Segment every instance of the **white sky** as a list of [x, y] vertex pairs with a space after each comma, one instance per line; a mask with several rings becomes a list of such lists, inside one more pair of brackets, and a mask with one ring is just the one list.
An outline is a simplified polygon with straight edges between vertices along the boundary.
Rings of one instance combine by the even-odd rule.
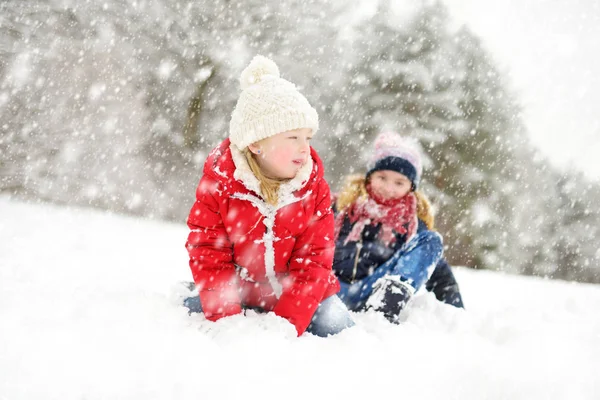
[[525, 110], [526, 123], [533, 143], [558, 166], [572, 165], [586, 173], [590, 177], [600, 180], [600, 65], [600, 1], [596, 0], [444, 0], [458, 25], [465, 23], [482, 38], [484, 44], [509, 78], [521, 104]]

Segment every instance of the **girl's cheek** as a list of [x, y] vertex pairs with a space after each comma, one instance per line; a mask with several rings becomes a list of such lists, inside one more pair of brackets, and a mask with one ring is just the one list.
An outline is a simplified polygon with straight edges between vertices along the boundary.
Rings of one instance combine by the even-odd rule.
[[292, 156], [292, 152], [286, 149], [279, 149], [281, 150], [275, 152], [274, 154], [274, 158], [273, 158], [275, 162], [280, 163], [288, 161], [290, 161]]

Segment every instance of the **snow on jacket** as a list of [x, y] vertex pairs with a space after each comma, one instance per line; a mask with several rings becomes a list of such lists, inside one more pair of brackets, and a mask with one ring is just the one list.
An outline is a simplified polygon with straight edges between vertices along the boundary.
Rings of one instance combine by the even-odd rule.
[[333, 238], [334, 217], [331, 208], [329, 187], [323, 176], [322, 161], [311, 147], [311, 157], [294, 178], [280, 186], [278, 205], [266, 203], [260, 194], [260, 183], [251, 171], [243, 154], [227, 139], [213, 150], [205, 163], [203, 174], [196, 192], [196, 200], [187, 219], [191, 231], [186, 245], [190, 258], [189, 263], [195, 283], [199, 286], [200, 299], [206, 318], [215, 321], [223, 317], [240, 313], [243, 307], [255, 307], [270, 311], [290, 321], [301, 335], [306, 330], [318, 305], [325, 299], [339, 291], [339, 283], [331, 270], [335, 244]]

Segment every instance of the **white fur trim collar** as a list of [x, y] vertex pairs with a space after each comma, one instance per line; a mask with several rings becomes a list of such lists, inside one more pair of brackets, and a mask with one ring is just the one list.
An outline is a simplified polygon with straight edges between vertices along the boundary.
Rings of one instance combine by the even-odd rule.
[[[262, 198], [259, 181], [251, 170], [243, 153], [234, 144], [230, 144], [230, 149], [234, 166], [235, 164], [234, 179], [239, 181], [248, 189], [256, 193]], [[295, 199], [292, 193], [302, 188], [307, 184], [313, 169], [313, 162], [312, 157], [309, 157], [308, 162], [302, 166], [295, 177], [288, 181], [280, 185], [278, 193], [278, 204], [276, 208], [280, 207], [291, 202]]]

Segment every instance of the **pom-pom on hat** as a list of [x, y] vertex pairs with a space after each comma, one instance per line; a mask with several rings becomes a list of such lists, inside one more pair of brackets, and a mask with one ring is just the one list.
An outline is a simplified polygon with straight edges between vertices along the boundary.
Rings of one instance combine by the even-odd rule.
[[303, 128], [311, 128], [314, 135], [318, 129], [318, 115], [316, 111], [296, 88], [294, 84], [280, 77], [279, 69], [273, 61], [257, 54], [244, 70], [240, 77], [242, 91], [231, 117], [230, 126], [230, 141], [241, 150], [253, 143], [285, 131]]
[[374, 172], [382, 170], [391, 170], [405, 175], [412, 183], [413, 190], [416, 190], [419, 184], [422, 173], [422, 159], [416, 144], [408, 139], [393, 132], [385, 132], [378, 135], [375, 140], [373, 153], [367, 165], [367, 178]]

